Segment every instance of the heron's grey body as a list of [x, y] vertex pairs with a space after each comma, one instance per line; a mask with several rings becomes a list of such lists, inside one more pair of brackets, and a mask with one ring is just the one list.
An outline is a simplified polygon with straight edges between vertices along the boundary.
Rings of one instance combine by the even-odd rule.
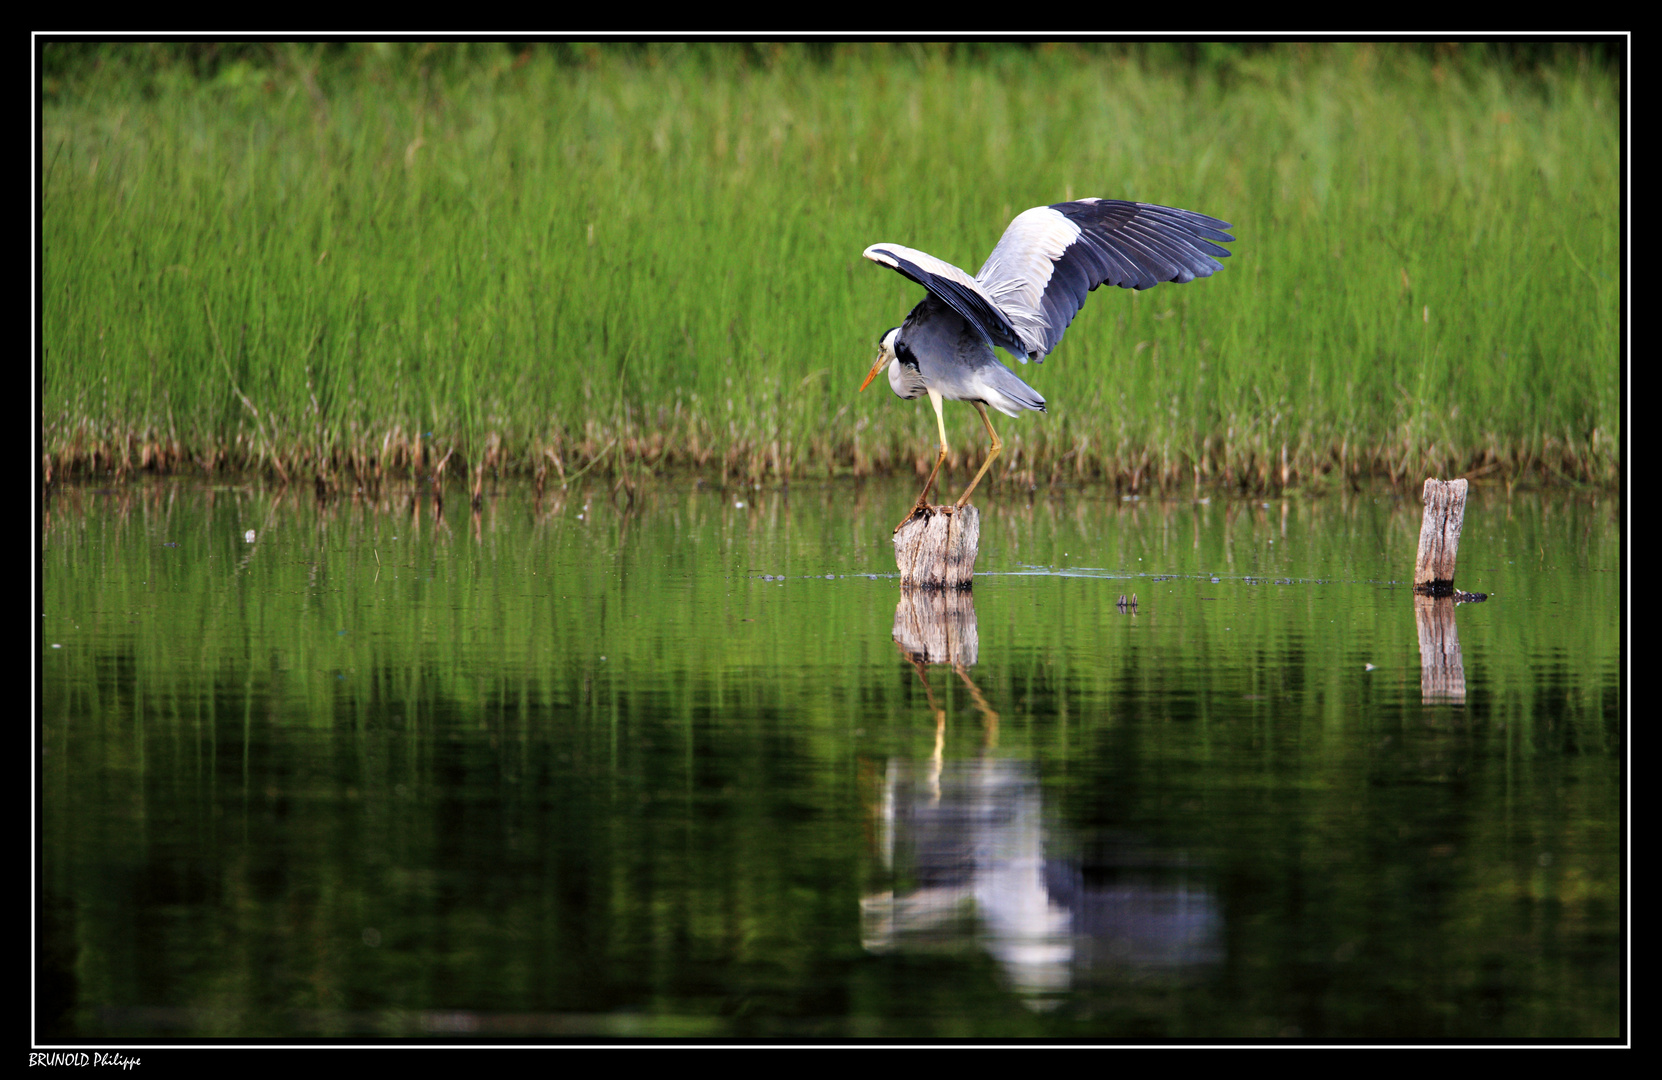
[[1226, 222], [1190, 211], [1154, 205], [1094, 198], [1033, 208], [1015, 217], [979, 272], [973, 278], [957, 267], [920, 251], [895, 244], [872, 244], [863, 255], [923, 285], [929, 292], [900, 325], [883, 335], [878, 358], [861, 389], [887, 364], [892, 389], [907, 400], [927, 393], [936, 412], [941, 452], [913, 512], [922, 508], [948, 450], [940, 404], [943, 399], [968, 401], [978, 410], [991, 439], [990, 453], [956, 505], [963, 506], [1003, 446], [984, 411], [987, 405], [1014, 417], [1024, 410], [1045, 410], [1045, 399], [996, 358], [995, 344], [1023, 361], [1040, 361], [1056, 347], [1090, 291], [1105, 283], [1141, 290], [1163, 282], [1183, 283], [1214, 273], [1230, 252], [1217, 243], [1233, 241]]
[[895, 360], [889, 366], [889, 382], [896, 395], [904, 399], [917, 398], [932, 389], [944, 399], [982, 402], [1012, 417], [1024, 410], [1045, 410], [1045, 399], [996, 358], [992, 345], [972, 324], [932, 295], [916, 306], [902, 326], [893, 331]]

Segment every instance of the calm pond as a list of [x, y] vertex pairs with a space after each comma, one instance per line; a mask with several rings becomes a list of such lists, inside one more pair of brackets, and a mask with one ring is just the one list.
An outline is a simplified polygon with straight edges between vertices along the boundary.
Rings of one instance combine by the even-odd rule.
[[1614, 1037], [1621, 1033], [1621, 512], [1614, 496], [1473, 487], [1456, 583], [1488, 601], [1418, 609], [1408, 586], [1422, 513], [1416, 492], [1260, 500], [1127, 500], [1106, 491], [983, 492], [981, 555], [972, 592], [902, 597], [889, 536], [915, 487], [841, 482], [758, 490], [663, 483], [615, 501], [605, 484], [543, 495], [506, 485], [473, 516], [464, 498], [319, 501], [299, 490], [183, 481], [56, 491], [42, 510], [37, 1037], [43, 1041], [433, 1035], [509, 1039], [988, 1037], [1418, 1040]]

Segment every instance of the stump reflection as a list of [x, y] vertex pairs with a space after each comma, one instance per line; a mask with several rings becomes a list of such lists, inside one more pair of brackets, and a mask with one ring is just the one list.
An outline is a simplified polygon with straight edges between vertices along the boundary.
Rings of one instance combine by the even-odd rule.
[[1421, 662], [1422, 703], [1445, 701], [1462, 705], [1465, 700], [1465, 678], [1455, 614], [1456, 603], [1452, 598], [1415, 595], [1414, 601]]
[[978, 633], [973, 594], [964, 590], [924, 589], [902, 589], [896, 608], [893, 627], [893, 639], [911, 660], [928, 664], [941, 663], [970, 667], [978, 661]]

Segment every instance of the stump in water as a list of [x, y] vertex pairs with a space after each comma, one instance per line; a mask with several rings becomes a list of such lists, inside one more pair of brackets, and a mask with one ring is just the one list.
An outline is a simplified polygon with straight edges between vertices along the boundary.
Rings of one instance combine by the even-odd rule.
[[1414, 592], [1430, 596], [1453, 596], [1457, 549], [1463, 525], [1463, 516], [1468, 485], [1465, 479], [1449, 481], [1426, 479], [1421, 498], [1425, 506], [1414, 575]]
[[971, 587], [979, 537], [979, 512], [973, 505], [962, 506], [941, 505], [927, 507], [915, 513], [894, 534], [896, 556], [902, 587], [945, 588], [967, 588]]
[[1421, 498], [1425, 506], [1414, 575], [1414, 593], [1425, 596], [1452, 597], [1461, 603], [1487, 600], [1487, 594], [1460, 592], [1454, 589], [1457, 549], [1463, 526], [1463, 516], [1468, 485], [1465, 479], [1446, 481], [1426, 479]]
[[1463, 593], [1454, 589], [1456, 558], [1468, 486], [1465, 479], [1449, 481], [1426, 479], [1421, 496], [1425, 507], [1415, 567], [1414, 596], [1421, 662], [1422, 702], [1445, 701], [1463, 705], [1466, 697], [1465, 677], [1454, 610], [1457, 603], [1486, 600], [1486, 594]]

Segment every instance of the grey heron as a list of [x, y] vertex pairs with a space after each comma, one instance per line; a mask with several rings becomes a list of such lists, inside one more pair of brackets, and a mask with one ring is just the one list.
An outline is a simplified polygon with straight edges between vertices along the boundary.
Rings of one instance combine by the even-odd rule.
[[1217, 244], [1232, 241], [1229, 223], [1188, 210], [1117, 200], [1089, 198], [1028, 209], [1014, 218], [981, 269], [973, 278], [957, 267], [918, 250], [884, 242], [867, 247], [863, 257], [893, 269], [925, 288], [928, 294], [902, 322], [882, 335], [878, 357], [859, 390], [863, 391], [886, 365], [893, 393], [906, 400], [927, 394], [935, 411], [940, 442], [939, 457], [916, 504], [900, 525], [924, 508], [948, 448], [941, 408], [943, 399], [967, 401], [977, 410], [990, 438], [989, 453], [955, 505], [962, 508], [1003, 447], [985, 409], [989, 405], [1014, 418], [1024, 410], [1046, 411], [1045, 399], [995, 357], [995, 344], [1023, 361], [1041, 361], [1054, 350], [1090, 291], [1103, 284], [1141, 290], [1166, 282], [1184, 283], [1213, 274], [1230, 252]]

